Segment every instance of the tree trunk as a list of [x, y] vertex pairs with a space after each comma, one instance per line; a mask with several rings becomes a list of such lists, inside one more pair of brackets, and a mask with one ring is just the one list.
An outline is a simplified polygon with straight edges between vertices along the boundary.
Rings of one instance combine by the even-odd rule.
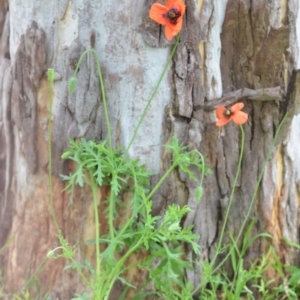
[[[72, 166], [60, 158], [68, 143], [68, 138], [106, 139], [107, 135], [95, 63], [91, 54], [84, 59], [77, 77], [78, 85], [74, 94], [68, 94], [68, 82], [83, 51], [93, 47], [98, 54], [104, 78], [114, 146], [127, 146], [134, 130], [170, 54], [171, 43], [164, 39], [162, 28], [148, 18], [149, 9], [154, 1], [126, 0], [117, 2], [93, 0], [57, 1], [29, 1], [9, 0], [9, 8], [5, 1], [0, 2], [0, 175], [0, 192], [2, 196], [0, 207], [0, 247], [12, 236], [11, 242], [2, 253], [2, 264], [5, 271], [7, 291], [18, 292], [42, 262], [43, 267], [38, 276], [41, 294], [49, 292], [52, 299], [68, 299], [85, 289], [75, 272], [62, 270], [67, 263], [63, 260], [44, 260], [48, 251], [59, 245], [50, 212], [48, 177], [47, 123], [49, 104], [49, 86], [45, 73], [50, 67], [55, 70], [52, 147], [55, 212], [62, 232], [72, 246], [78, 242], [78, 261], [94, 258], [93, 248], [85, 244], [85, 240], [93, 238], [94, 228], [91, 195], [86, 191], [76, 190], [73, 204], [69, 206], [69, 195], [62, 191], [65, 186], [58, 175], [68, 173]], [[300, 127], [299, 108], [300, 79], [299, 66], [300, 5], [297, 0], [284, 1], [250, 0], [185, 0], [187, 8], [179, 45], [174, 58], [130, 150], [129, 155], [139, 159], [155, 174], [152, 178], [153, 185], [171, 163], [163, 148], [174, 135], [181, 142], [201, 151], [213, 173], [205, 178], [204, 193], [200, 203], [195, 201], [196, 184], [176, 170], [154, 197], [153, 213], [160, 214], [170, 203], [187, 204], [194, 210], [185, 219], [185, 226], [194, 225], [194, 232], [200, 235], [201, 257], [194, 257], [191, 250], [187, 248], [187, 257], [198, 261], [213, 257], [223, 223], [237, 168], [240, 145], [239, 127], [230, 123], [220, 130], [216, 127], [214, 109], [220, 105], [230, 105], [243, 100], [249, 119], [245, 126], [245, 145], [241, 173], [238, 179], [226, 229], [237, 235], [250, 204], [259, 175], [279, 124], [287, 111], [288, 115], [277, 140], [276, 146], [266, 168], [249, 220], [256, 219], [253, 233], [268, 232], [274, 237], [273, 244], [283, 262], [298, 265], [298, 254], [282, 244], [283, 237], [298, 243], [299, 219], [298, 215], [300, 187], [300, 156], [296, 145]], [[251, 248], [245, 259], [248, 264], [265, 251], [268, 241], [259, 239]], [[188, 278], [196, 287], [200, 282], [200, 267], [196, 264], [194, 270], [188, 272]], [[132, 280], [138, 284], [138, 275]]]

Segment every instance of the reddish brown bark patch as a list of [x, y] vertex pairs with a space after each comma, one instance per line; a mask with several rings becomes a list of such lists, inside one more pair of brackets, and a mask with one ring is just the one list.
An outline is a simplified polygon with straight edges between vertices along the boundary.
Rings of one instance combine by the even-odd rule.
[[20, 44], [17, 50], [13, 72], [12, 105], [13, 109], [12, 113], [14, 121], [20, 133], [21, 147], [28, 165], [28, 169], [33, 174], [36, 170], [38, 165], [37, 138], [37, 89], [45, 70], [46, 53], [45, 52], [45, 34], [43, 29], [39, 28], [37, 24], [34, 22], [28, 27], [24, 35], [21, 36], [20, 40]]

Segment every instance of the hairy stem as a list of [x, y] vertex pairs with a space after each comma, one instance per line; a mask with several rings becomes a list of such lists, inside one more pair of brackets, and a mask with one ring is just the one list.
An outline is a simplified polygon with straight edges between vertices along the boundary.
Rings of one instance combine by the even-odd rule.
[[73, 75], [75, 78], [77, 74], [81, 63], [85, 55], [89, 54], [87, 53], [92, 53], [94, 56], [96, 63], [97, 70], [99, 78], [101, 94], [103, 103], [105, 117], [107, 130], [108, 141], [110, 149], [111, 151], [112, 149], [112, 145], [111, 128], [108, 114], [106, 96], [104, 85], [104, 83], [102, 75], [100, 63], [96, 52], [92, 49], [89, 49], [84, 52], [83, 53], [80, 58], [77, 65]]
[[53, 195], [53, 191], [52, 170], [52, 146], [51, 148], [52, 141], [52, 117], [53, 95], [53, 90], [54, 74], [54, 70], [52, 69], [48, 69], [47, 76], [48, 74], [49, 88], [49, 100], [48, 121], [48, 153], [49, 157], [48, 166], [48, 170], [49, 192], [49, 196], [51, 213], [54, 224], [56, 229], [59, 234], [60, 230], [57, 221], [55, 213]]
[[148, 195], [146, 198], [146, 201], [149, 201], [151, 198], [159, 188], [166, 179], [172, 172], [177, 165], [178, 164], [173, 163], [173, 164], [163, 176], [164, 177], [161, 177], [159, 181]]
[[109, 221], [109, 227], [110, 237], [112, 241], [114, 238], [114, 233], [115, 231], [114, 226], [114, 222], [113, 224], [114, 219], [115, 203], [114, 194], [112, 190], [111, 188], [110, 192], [109, 201], [109, 217], [108, 215]]
[[259, 175], [259, 177], [255, 187], [254, 192], [251, 199], [249, 207], [247, 211], [246, 217], [245, 217], [236, 239], [237, 243], [240, 238], [244, 230], [244, 228], [247, 222], [251, 212], [259, 187], [267, 164], [270, 159], [274, 149], [275, 145], [276, 142], [282, 126], [284, 123], [288, 115], [288, 113], [287, 112], [284, 116], [277, 129], [271, 146], [269, 150], [266, 158], [262, 167], [262, 169]]
[[225, 216], [223, 225], [221, 231], [220, 238], [218, 244], [217, 243], [216, 253], [212, 262], [212, 266], [213, 266], [221, 249], [222, 245], [222, 243], [229, 215], [229, 214], [233, 200], [234, 193], [241, 167], [244, 149], [244, 131], [242, 126], [240, 124], [241, 136], [241, 145], [239, 158], [238, 165], [231, 192], [228, 205]]
[[98, 211], [98, 203], [99, 199], [97, 195], [97, 185], [92, 175], [90, 177], [92, 189], [93, 199], [94, 210], [95, 226], [95, 231], [96, 235], [95, 239], [96, 247], [96, 281], [99, 280], [100, 276], [100, 227]]
[[118, 261], [116, 266], [112, 269], [111, 273], [109, 274], [106, 282], [103, 288], [103, 290], [105, 293], [104, 300], [108, 300], [111, 291], [114, 283], [118, 276], [122, 267], [125, 263], [127, 259], [134, 251], [138, 249], [143, 242], [143, 238], [141, 238], [132, 248], [128, 250], [122, 258]]
[[174, 55], [179, 43], [180, 38], [180, 34], [178, 34], [175, 45], [174, 46], [168, 59], [165, 67], [162, 73], [154, 90], [148, 101], [148, 102], [143, 112], [142, 116], [141, 116], [137, 125], [135, 129], [132, 137], [125, 151], [125, 154], [127, 154], [136, 136], [140, 126], [146, 114], [151, 103], [155, 96], [168, 68]]
[[[52, 218], [59, 237], [62, 237], [61, 231], [58, 224], [55, 213], [53, 196], [53, 192], [52, 169], [52, 150], [51, 146], [52, 142], [52, 118], [53, 96], [53, 91], [54, 73], [54, 69], [48, 69], [47, 76], [48, 74], [49, 88], [49, 100], [48, 123], [48, 153], [49, 157], [48, 168], [49, 192], [50, 206]], [[76, 269], [78, 273], [86, 285], [91, 288], [91, 285], [82, 272], [76, 261], [72, 258], [69, 258]], [[47, 260], [47, 258], [42, 261], [42, 262], [31, 278], [33, 278], [40, 272]], [[26, 290], [27, 286], [22, 287]]]

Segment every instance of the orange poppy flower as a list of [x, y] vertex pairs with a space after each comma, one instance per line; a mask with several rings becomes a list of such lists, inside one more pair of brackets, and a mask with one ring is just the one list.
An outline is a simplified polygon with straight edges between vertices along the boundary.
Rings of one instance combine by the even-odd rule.
[[160, 24], [165, 26], [165, 35], [168, 40], [170, 40], [179, 33], [182, 27], [182, 19], [185, 12], [186, 7], [183, 0], [167, 0], [164, 6], [158, 3], [154, 3], [151, 8], [149, 14], [151, 19]]
[[216, 110], [216, 115], [217, 119], [216, 126], [223, 126], [225, 125], [232, 120], [237, 124], [239, 125], [243, 124], [247, 121], [248, 117], [248, 114], [241, 111], [241, 110], [244, 106], [244, 104], [242, 103], [236, 103], [236, 104], [232, 106], [228, 109], [226, 107], [222, 106], [218, 107]]

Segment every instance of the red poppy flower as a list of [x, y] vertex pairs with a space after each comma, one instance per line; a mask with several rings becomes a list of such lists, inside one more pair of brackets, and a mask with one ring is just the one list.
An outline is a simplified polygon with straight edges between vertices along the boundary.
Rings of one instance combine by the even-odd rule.
[[183, 0], [167, 0], [164, 6], [158, 3], [154, 3], [151, 8], [149, 14], [151, 19], [162, 25], [165, 25], [165, 35], [168, 40], [170, 40], [179, 33], [182, 27], [182, 19], [185, 12], [186, 7]]
[[223, 126], [225, 125], [232, 120], [237, 124], [239, 125], [243, 124], [247, 121], [248, 117], [248, 114], [241, 111], [241, 110], [244, 106], [244, 104], [242, 103], [236, 103], [236, 104], [232, 106], [228, 109], [226, 107], [222, 106], [218, 107], [216, 110], [216, 115], [217, 119], [216, 126]]

